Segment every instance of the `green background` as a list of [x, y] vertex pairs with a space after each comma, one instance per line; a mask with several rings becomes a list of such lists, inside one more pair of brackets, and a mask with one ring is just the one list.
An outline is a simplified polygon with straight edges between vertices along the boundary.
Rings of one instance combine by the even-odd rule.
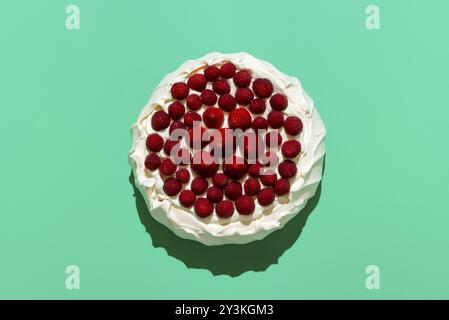
[[[447, 199], [449, 172], [449, 154], [447, 141], [449, 52], [447, 16], [449, 1], [361, 1], [158, 1], [9, 1], [0, 3], [0, 136], [2, 150], [0, 172], [0, 298], [7, 298], [326, 298], [449, 298], [449, 207]], [[185, 60], [199, 57], [210, 51], [232, 52], [245, 51], [270, 62], [282, 71], [299, 78], [316, 104], [328, 130], [326, 167], [319, 201], [298, 239], [301, 220], [260, 243], [243, 248], [206, 248], [177, 239], [158, 224], [150, 237], [139, 219], [127, 160], [130, 138], [129, 129], [154, 88], [165, 74], [174, 70]], [[365, 7], [373, 2], [381, 9], [381, 29], [372, 31], [365, 29]], [[65, 28], [65, 8], [71, 2], [81, 9], [81, 29], [73, 32]], [[77, 264], [81, 270], [81, 290], [65, 289], [65, 266]], [[372, 264], [378, 265], [381, 272], [381, 290], [365, 289], [365, 267]], [[172, 254], [168, 254], [164, 246], [174, 246]]]

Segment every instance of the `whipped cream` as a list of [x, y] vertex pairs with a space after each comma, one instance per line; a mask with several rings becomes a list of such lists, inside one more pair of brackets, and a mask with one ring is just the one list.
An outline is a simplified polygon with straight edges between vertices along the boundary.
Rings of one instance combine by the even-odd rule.
[[[323, 163], [325, 151], [324, 138], [326, 133], [324, 125], [312, 101], [302, 88], [298, 79], [283, 74], [267, 62], [258, 59], [246, 53], [227, 54], [217, 53], [210, 53], [199, 59], [186, 61], [175, 71], [167, 75], [155, 89], [131, 130], [132, 136], [132, 145], [129, 155], [129, 162], [134, 172], [135, 184], [144, 197], [150, 213], [156, 220], [165, 225], [182, 238], [196, 240], [208, 245], [218, 245], [232, 243], [240, 244], [262, 239], [270, 233], [282, 227], [304, 208], [308, 199], [314, 195], [322, 177]], [[302, 149], [297, 166], [298, 171], [296, 176], [290, 180], [291, 184], [290, 192], [287, 196], [277, 197], [271, 206], [263, 207], [256, 202], [255, 213], [249, 216], [239, 215], [236, 211], [231, 218], [225, 219], [218, 218], [215, 214], [203, 219], [194, 214], [193, 208], [185, 208], [181, 206], [177, 197], [168, 197], [163, 190], [163, 181], [158, 171], [148, 171], [143, 164], [148, 153], [146, 149], [146, 137], [154, 131], [151, 126], [151, 117], [154, 112], [162, 109], [168, 112], [168, 106], [173, 100], [170, 93], [171, 84], [180, 81], [185, 82], [188, 77], [210, 65], [223, 63], [230, 60], [239, 69], [251, 69], [253, 78], [267, 78], [272, 82], [275, 92], [283, 93], [288, 98], [288, 106], [284, 111], [285, 116], [296, 115], [302, 120], [304, 127], [299, 137]], [[169, 136], [168, 129], [158, 133], [166, 140]], [[285, 132], [281, 130], [283, 141], [288, 140]], [[278, 152], [279, 161], [283, 161], [282, 152]], [[236, 93], [231, 80], [231, 94]], [[267, 106], [265, 117], [270, 110]]]

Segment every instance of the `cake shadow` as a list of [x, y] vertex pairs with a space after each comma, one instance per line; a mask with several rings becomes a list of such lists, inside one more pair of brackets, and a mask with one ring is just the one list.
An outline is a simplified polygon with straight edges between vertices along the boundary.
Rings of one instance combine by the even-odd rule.
[[135, 185], [132, 171], [129, 180], [133, 188], [136, 207], [140, 221], [144, 225], [152, 240], [154, 248], [164, 248], [168, 255], [180, 260], [189, 268], [202, 269], [207, 269], [214, 275], [228, 275], [232, 277], [238, 276], [247, 271], [264, 271], [273, 264], [277, 264], [279, 259], [297, 240], [300, 236], [309, 216], [318, 204], [321, 194], [321, 182], [314, 196], [309, 200], [304, 208], [281, 229], [275, 231], [263, 239], [246, 244], [232, 244], [217, 246], [206, 246], [196, 241], [180, 238], [166, 227], [154, 219], [150, 214], [142, 195]]

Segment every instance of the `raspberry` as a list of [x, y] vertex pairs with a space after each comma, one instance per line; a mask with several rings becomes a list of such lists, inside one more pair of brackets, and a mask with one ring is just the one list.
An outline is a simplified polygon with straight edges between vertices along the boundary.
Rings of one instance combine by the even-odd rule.
[[267, 119], [270, 126], [271, 127], [275, 129], [278, 129], [282, 127], [284, 123], [284, 117], [282, 112], [273, 110], [268, 113], [268, 115]]
[[211, 106], [215, 104], [217, 101], [217, 97], [215, 93], [211, 90], [209, 89], [205, 89], [201, 94], [201, 99], [203, 103], [207, 106]]
[[242, 195], [242, 186], [239, 182], [235, 181], [232, 181], [225, 187], [224, 192], [227, 198], [234, 201], [235, 200], [240, 196]]
[[281, 111], [285, 110], [288, 105], [288, 101], [286, 96], [282, 94], [278, 93], [275, 93], [270, 99], [270, 104], [273, 110]]
[[252, 100], [249, 106], [249, 109], [252, 113], [257, 114], [261, 114], [265, 112], [266, 108], [266, 102], [262, 99], [255, 99], [253, 100]]
[[205, 192], [208, 186], [208, 182], [204, 179], [200, 177], [197, 177], [193, 179], [191, 183], [191, 190], [197, 195], [199, 195]]
[[191, 160], [191, 154], [189, 150], [185, 148], [180, 148], [177, 153], [177, 160], [180, 162], [177, 164], [185, 165], [190, 164]]
[[217, 187], [222, 189], [227, 185], [228, 181], [228, 180], [227, 176], [223, 173], [217, 173], [217, 174], [213, 176], [212, 181], [213, 185]]
[[289, 160], [285, 160], [279, 164], [278, 169], [279, 173], [283, 179], [288, 179], [296, 175], [297, 171], [297, 169], [296, 165], [293, 161]]
[[202, 120], [201, 115], [196, 112], [192, 111], [190, 111], [185, 114], [183, 119], [184, 121], [184, 123], [187, 127], [192, 128], [195, 121], [196, 122], [201, 122]]
[[218, 163], [216, 163], [214, 157], [208, 152], [204, 151], [200, 151], [193, 155], [191, 167], [194, 171], [199, 175], [204, 178], [210, 177], [214, 176], [217, 172], [219, 167]]
[[240, 137], [239, 143], [239, 147], [243, 154], [246, 159], [251, 159], [253, 160], [257, 158], [259, 154], [260, 150], [258, 150], [259, 144], [259, 137], [256, 133], [252, 131], [249, 131]]
[[154, 152], [159, 152], [162, 148], [164, 143], [163, 139], [160, 135], [156, 133], [149, 134], [146, 140], [146, 145], [148, 149]]
[[258, 203], [262, 206], [267, 206], [271, 204], [274, 200], [275, 198], [275, 194], [271, 188], [262, 188], [257, 196]]
[[277, 180], [277, 176], [275, 172], [272, 170], [266, 170], [263, 175], [260, 176], [260, 179], [263, 185], [268, 186], [273, 186]]
[[206, 88], [207, 82], [207, 81], [206, 77], [202, 74], [195, 74], [191, 76], [190, 76], [187, 82], [188, 87], [193, 90], [201, 92], [202, 91]]
[[176, 140], [166, 140], [164, 144], [164, 153], [169, 156], [170, 156], [170, 153], [173, 148], [174, 147], [180, 142]]
[[180, 121], [175, 121], [173, 122], [172, 122], [169, 128], [169, 132], [171, 135], [173, 131], [177, 129], [185, 129], [186, 127], [184, 123]]
[[274, 191], [278, 196], [282, 196], [288, 194], [290, 190], [290, 184], [288, 180], [282, 178], [282, 179], [277, 180], [275, 184], [274, 185]]
[[160, 158], [157, 154], [153, 153], [151, 153], [146, 156], [146, 158], [144, 164], [147, 169], [153, 171], [160, 167], [161, 163], [161, 159]]
[[234, 155], [234, 156], [231, 157], [225, 160], [223, 164], [223, 171], [226, 176], [232, 179], [239, 179], [243, 177], [246, 173], [248, 168], [247, 169], [247, 165], [244, 160], [244, 159]]
[[187, 141], [187, 143], [190, 147], [191, 148], [196, 150], [204, 148], [210, 142], [205, 140], [205, 132], [208, 130], [203, 127], [198, 126], [188, 130], [187, 134], [185, 137]]
[[164, 111], [162, 110], [158, 110], [160, 111], [155, 112], [152, 117], [151, 120], [151, 124], [152, 128], [156, 131], [164, 130], [165, 129], [169, 126], [170, 122], [170, 118], [168, 114]]
[[278, 131], [276, 130], [268, 132], [267, 132], [265, 136], [265, 142], [267, 147], [270, 148], [272, 147], [273, 148], [279, 147], [282, 143], [282, 137]]
[[257, 162], [255, 163], [250, 165], [248, 171], [248, 173], [251, 177], [256, 178], [260, 176], [260, 172], [261, 164]]
[[234, 206], [232, 202], [228, 200], [222, 200], [224, 201], [220, 201], [216, 206], [215, 209], [218, 217], [223, 218], [228, 218], [232, 216], [234, 212]]
[[284, 128], [286, 133], [290, 135], [297, 135], [301, 132], [303, 128], [303, 124], [300, 118], [299, 118], [295, 116], [290, 116], [286, 118], [284, 122]]
[[217, 66], [213, 65], [205, 68], [204, 73], [205, 76], [208, 81], [214, 81], [218, 79], [220, 75], [220, 70]]
[[241, 105], [248, 105], [253, 100], [254, 96], [254, 94], [251, 89], [247, 88], [238, 88], [236, 91], [235, 95], [235, 99], [238, 104]]
[[229, 112], [235, 109], [236, 105], [236, 103], [235, 99], [232, 95], [228, 94], [224, 94], [223, 96], [222, 94], [218, 100], [218, 104], [221, 109], [227, 112]]
[[236, 68], [234, 64], [230, 62], [225, 62], [220, 68], [220, 76], [226, 79], [232, 78], [234, 75], [236, 71]]
[[186, 190], [188, 189], [181, 191], [181, 193], [179, 195], [179, 201], [182, 206], [187, 208], [191, 207], [194, 203], [196, 199], [196, 195], [190, 190]]
[[252, 122], [252, 128], [256, 130], [256, 131], [261, 130], [267, 130], [268, 128], [268, 121], [264, 117], [258, 116], [259, 117], [255, 117]]
[[203, 113], [203, 120], [205, 124], [208, 128], [213, 128], [217, 129], [221, 127], [223, 124], [224, 118], [224, 114], [222, 110], [216, 107], [208, 107]]
[[185, 109], [184, 105], [180, 102], [179, 101], [175, 101], [169, 105], [168, 109], [168, 113], [171, 119], [174, 120], [179, 120], [185, 113]]
[[173, 196], [177, 195], [180, 191], [181, 189], [181, 185], [178, 180], [177, 180], [174, 178], [169, 178], [164, 182], [163, 189], [165, 193], [169, 196]]
[[177, 180], [181, 183], [187, 183], [190, 179], [190, 173], [186, 168], [182, 168], [177, 171], [176, 170], [175, 176]]
[[259, 182], [257, 179], [253, 178], [248, 178], [244, 183], [244, 190], [246, 195], [253, 196], [257, 195], [259, 192], [261, 187]]
[[241, 107], [233, 110], [229, 113], [228, 120], [228, 124], [229, 128], [234, 129], [241, 128], [239, 129], [245, 130], [251, 127], [251, 115], [245, 108]]
[[169, 159], [167, 158], [162, 160], [160, 165], [159, 170], [161, 174], [166, 176], [170, 176], [176, 172], [177, 166]]
[[196, 94], [191, 94], [187, 97], [186, 102], [186, 103], [189, 109], [196, 111], [200, 109], [201, 109], [202, 104], [202, 100], [200, 96]]
[[249, 71], [245, 70], [241, 70], [236, 73], [233, 78], [234, 83], [236, 86], [241, 88], [248, 87], [251, 82], [252, 78], [252, 77]]
[[289, 140], [285, 142], [284, 143], [281, 149], [282, 153], [285, 158], [294, 158], [299, 155], [299, 154], [301, 150], [301, 145], [298, 141], [294, 140]]
[[277, 154], [277, 153], [271, 151], [267, 151], [260, 159], [261, 162], [267, 167], [273, 167], [279, 164], [279, 158]]
[[267, 79], [257, 78], [253, 83], [252, 88], [254, 92], [258, 97], [263, 98], [268, 98], [273, 92], [273, 86], [271, 82]]
[[214, 156], [228, 157], [228, 156], [233, 154], [235, 150], [236, 146], [236, 138], [233, 134], [232, 129], [226, 128], [218, 128], [220, 134], [219, 138], [214, 135], [210, 135], [211, 147], [213, 148], [211, 152], [218, 152]]
[[207, 189], [207, 197], [212, 203], [216, 203], [220, 202], [223, 198], [223, 193], [221, 189], [215, 186], [212, 186]]
[[229, 94], [231, 89], [229, 84], [227, 80], [221, 79], [214, 81], [212, 87], [214, 92], [220, 95], [225, 94]]
[[213, 205], [208, 199], [204, 198], [198, 198], [195, 202], [194, 206], [194, 210], [197, 215], [202, 218], [203, 218], [207, 217], [211, 215], [214, 209], [214, 207]]
[[253, 213], [255, 209], [255, 205], [254, 201], [252, 197], [246, 195], [242, 195], [236, 200], [235, 205], [236, 209], [240, 215], [249, 215]]
[[171, 94], [174, 98], [178, 100], [182, 100], [184, 99], [188, 96], [189, 92], [189, 88], [186, 83], [180, 82], [176, 82], [178, 83], [174, 83], [171, 88]]

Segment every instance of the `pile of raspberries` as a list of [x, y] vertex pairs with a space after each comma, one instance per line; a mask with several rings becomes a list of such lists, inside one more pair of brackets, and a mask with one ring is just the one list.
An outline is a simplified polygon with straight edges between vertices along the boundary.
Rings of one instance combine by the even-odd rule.
[[[287, 97], [281, 93], [273, 93], [274, 89], [270, 80], [262, 78], [253, 79], [250, 70], [238, 70], [232, 62], [225, 62], [220, 65], [207, 66], [202, 73], [196, 73], [188, 77], [187, 82], [177, 82], [172, 85], [170, 90], [173, 100], [166, 111], [162, 110], [156, 111], [151, 118], [151, 126], [155, 132], [148, 135], [146, 142], [148, 154], [145, 160], [145, 169], [153, 171], [158, 169], [164, 180], [163, 190], [170, 197], [179, 197], [180, 204], [187, 208], [193, 207], [196, 215], [202, 218], [208, 217], [215, 211], [219, 218], [230, 218], [235, 210], [242, 215], [250, 215], [255, 211], [255, 200], [262, 206], [268, 206], [273, 203], [275, 196], [283, 196], [290, 192], [290, 181], [297, 173], [296, 159], [302, 150], [297, 136], [302, 132], [303, 126], [301, 119], [295, 116], [283, 116], [288, 104]], [[271, 150], [265, 153], [266, 157], [278, 158], [276, 150], [281, 149], [284, 160], [273, 169], [261, 170], [265, 165], [256, 160], [248, 161], [249, 149], [256, 147], [246, 142], [237, 144], [232, 134], [227, 135], [231, 129], [252, 130], [258, 137], [258, 131], [276, 129], [266, 132], [264, 145]], [[179, 168], [170, 157], [171, 150], [181, 142], [177, 140], [164, 139], [157, 133], [168, 129], [170, 133], [176, 129], [187, 129], [186, 139], [190, 148], [178, 148], [178, 153], [185, 161], [180, 163]], [[200, 149], [194, 149], [192, 133], [194, 125], [200, 125], [202, 133], [206, 128], [219, 129], [222, 141], [200, 141]], [[223, 146], [232, 144], [234, 150], [239, 146], [242, 157], [235, 155], [225, 159], [223, 164], [219, 164], [215, 155], [204, 148], [209, 144]], [[278, 131], [283, 129], [290, 139], [284, 142]], [[228, 114], [227, 127], [224, 127], [224, 113]], [[232, 96], [230, 81], [235, 85], [235, 92]], [[190, 164], [194, 177], [187, 168]], [[202, 115], [197, 112], [204, 107]], [[266, 112], [268, 103], [270, 110]]]

